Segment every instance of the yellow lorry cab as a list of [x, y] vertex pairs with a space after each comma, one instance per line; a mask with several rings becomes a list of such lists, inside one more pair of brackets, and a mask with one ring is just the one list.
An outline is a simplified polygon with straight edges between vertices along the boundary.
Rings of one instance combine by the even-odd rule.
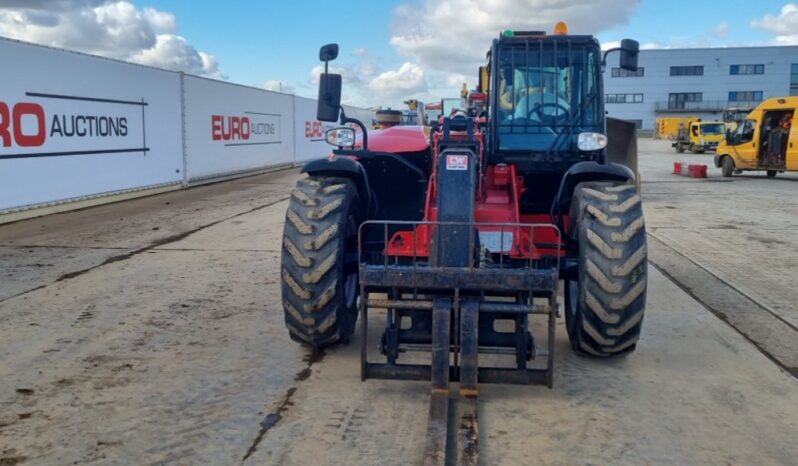
[[745, 120], [740, 123], [734, 132], [727, 133], [726, 140], [718, 146], [714, 160], [715, 166], [721, 168], [722, 176], [727, 177], [751, 170], [765, 170], [768, 177], [774, 177], [778, 172], [791, 171], [798, 171], [798, 130], [793, 129], [792, 122], [793, 115], [798, 104], [798, 97], [778, 97], [765, 100], [749, 113]]
[[688, 121], [680, 127], [677, 138], [672, 144], [677, 153], [682, 153], [686, 150], [696, 153], [715, 150], [720, 143], [724, 140], [726, 132], [726, 127], [724, 123], [719, 121], [711, 122], [705, 122], [700, 119]]

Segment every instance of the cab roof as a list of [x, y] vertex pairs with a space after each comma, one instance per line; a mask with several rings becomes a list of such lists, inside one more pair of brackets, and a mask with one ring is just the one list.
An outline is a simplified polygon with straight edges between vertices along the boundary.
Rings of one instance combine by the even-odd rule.
[[784, 109], [794, 109], [798, 107], [798, 96], [785, 96], [783, 97], [776, 97], [767, 99], [763, 101], [751, 111], [763, 110]]

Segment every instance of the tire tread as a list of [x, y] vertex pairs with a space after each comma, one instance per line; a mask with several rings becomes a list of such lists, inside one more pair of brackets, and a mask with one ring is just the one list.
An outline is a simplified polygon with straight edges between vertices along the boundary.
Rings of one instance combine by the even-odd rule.
[[343, 257], [347, 231], [347, 222], [359, 209], [357, 191], [351, 180], [335, 177], [308, 177], [298, 181], [292, 193], [286, 213], [281, 266], [283, 308], [286, 327], [292, 340], [320, 349], [348, 340], [353, 332], [357, 314], [357, 306], [348, 307], [343, 287], [345, 283]]
[[578, 302], [571, 305], [576, 307], [568, 329], [572, 347], [578, 354], [599, 357], [607, 357], [624, 355], [634, 351], [641, 332], [645, 305], [647, 282], [647, 252], [645, 226], [640, 195], [634, 185], [602, 182], [579, 183], [575, 189], [570, 215], [575, 227], [575, 232], [572, 236], [578, 240], [580, 251], [580, 285]]

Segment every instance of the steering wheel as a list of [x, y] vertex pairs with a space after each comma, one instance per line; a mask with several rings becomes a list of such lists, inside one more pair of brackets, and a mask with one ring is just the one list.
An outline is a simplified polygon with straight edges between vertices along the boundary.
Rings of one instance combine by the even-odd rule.
[[[542, 122], [544, 118], [557, 119], [566, 119], [571, 109], [558, 102], [546, 102], [542, 104], [537, 103], [529, 113], [529, 117], [532, 118], [534, 113], [538, 115], [538, 120]], [[555, 111], [551, 112], [546, 112], [543, 110], [547, 107], [554, 107]]]

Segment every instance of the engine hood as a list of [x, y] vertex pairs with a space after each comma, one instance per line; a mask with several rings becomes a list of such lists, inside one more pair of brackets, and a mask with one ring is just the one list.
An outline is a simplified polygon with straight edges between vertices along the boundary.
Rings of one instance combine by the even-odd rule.
[[[395, 126], [389, 128], [377, 130], [372, 130], [368, 132], [368, 149], [372, 151], [389, 152], [397, 153], [400, 152], [415, 152], [422, 151], [428, 148], [429, 144], [429, 128], [420, 126]], [[361, 137], [359, 135], [356, 147], [362, 147]]]

